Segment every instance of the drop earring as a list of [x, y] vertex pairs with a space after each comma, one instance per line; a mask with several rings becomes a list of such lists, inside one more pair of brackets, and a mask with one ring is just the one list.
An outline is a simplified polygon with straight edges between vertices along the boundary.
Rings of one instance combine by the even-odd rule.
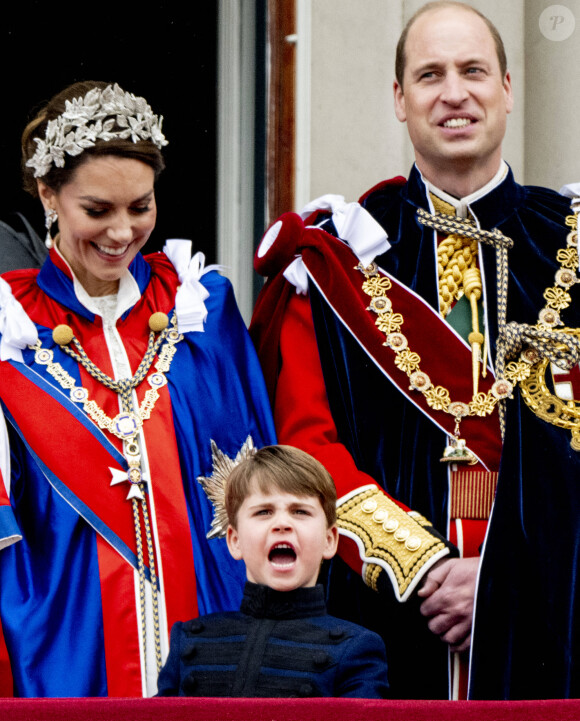
[[48, 249], [50, 249], [54, 246], [54, 242], [50, 231], [53, 224], [57, 221], [58, 217], [57, 213], [54, 209], [50, 208], [45, 211], [45, 225], [47, 232], [45, 240], [45, 244]]

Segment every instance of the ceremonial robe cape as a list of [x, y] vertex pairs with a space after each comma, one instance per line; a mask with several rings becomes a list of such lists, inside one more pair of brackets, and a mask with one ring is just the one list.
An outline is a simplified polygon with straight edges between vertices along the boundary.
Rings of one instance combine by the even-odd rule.
[[[140, 635], [140, 614], [136, 565], [136, 540], [128, 482], [111, 486], [112, 470], [127, 470], [120, 441], [98, 427], [26, 347], [22, 362], [7, 360], [0, 363], [0, 397], [9, 432], [3, 442], [0, 526], [6, 547], [0, 554], [0, 615], [13, 670], [16, 696], [138, 696], [146, 693]], [[245, 580], [244, 565], [231, 559], [224, 539], [206, 540], [214, 512], [197, 478], [212, 475], [212, 439], [222, 453], [233, 459], [250, 435], [256, 447], [276, 441], [269, 405], [256, 355], [236, 305], [230, 282], [212, 270], [198, 280], [209, 295], [205, 300], [207, 315], [202, 331], [184, 332], [151, 415], [142, 428], [148, 468], [147, 491], [159, 581], [161, 648], [165, 659], [171, 625], [196, 615], [239, 608]], [[54, 250], [40, 271], [15, 271], [4, 276], [37, 329], [41, 343], [111, 419], [120, 412], [118, 395], [94, 379], [52, 341], [52, 331], [58, 324], [69, 324], [89, 357], [105, 374], [114, 375], [100, 317], [87, 310], [75, 296], [70, 270]], [[145, 257], [138, 255], [129, 268], [140, 289], [141, 299], [118, 320], [116, 327], [134, 373], [146, 352], [150, 314], [159, 311], [172, 315], [180, 279], [168, 257], [161, 253]], [[145, 379], [136, 389], [139, 404], [149, 386]]]
[[[569, 446], [570, 433], [538, 419], [516, 393], [507, 403], [507, 432], [502, 452], [496, 504], [492, 516], [481, 574], [473, 640], [473, 669], [471, 695], [475, 698], [510, 698], [578, 695], [576, 664], [571, 648], [579, 641], [575, 627], [575, 555], [577, 546], [580, 493], [576, 492], [580, 455]], [[394, 386], [364, 351], [357, 324], [339, 316], [328, 301], [330, 292], [309, 278], [310, 305], [329, 406], [340, 437], [360, 469], [376, 480], [390, 495], [430, 519], [443, 534], [447, 531], [449, 507], [447, 467], [439, 461], [447, 440], [441, 428]], [[570, 214], [569, 200], [550, 190], [516, 185], [510, 171], [501, 184], [470, 205], [481, 229], [497, 228], [515, 242], [509, 256], [508, 321], [534, 324], [544, 303], [543, 291], [554, 284], [557, 251], [566, 246], [565, 216]], [[425, 698], [446, 697], [445, 646], [427, 632], [413, 599], [401, 606], [357, 587], [351, 573], [336, 563], [330, 575], [329, 610], [380, 631], [387, 644], [392, 695]], [[380, 267], [438, 310], [438, 298], [434, 233], [416, 220], [417, 207], [430, 210], [425, 183], [415, 167], [407, 183], [401, 178], [377, 186], [361, 198], [361, 204], [386, 230], [391, 249], [376, 259]], [[281, 282], [272, 276], [262, 294], [253, 328], [269, 388], [276, 389], [275, 378], [285, 360], [264, 348], [262, 329], [283, 326], [284, 302], [276, 307], [278, 319], [266, 319], [267, 309], [275, 307], [274, 292], [282, 299]], [[493, 247], [480, 246], [488, 333], [492, 355], [497, 335], [496, 259]], [[432, 355], [443, 357], [447, 372], [437, 363], [438, 374], [432, 381], [451, 388], [459, 374], [470, 378], [471, 366], [461, 367], [442, 345], [432, 347]], [[567, 326], [579, 327], [577, 303], [562, 313]], [[497, 412], [492, 418], [463, 421], [461, 434], [471, 443], [466, 423], [497, 424]], [[335, 240], [328, 239], [328, 257], [332, 257]], [[331, 222], [322, 227], [335, 234]], [[407, 317], [403, 332], [414, 322]]]

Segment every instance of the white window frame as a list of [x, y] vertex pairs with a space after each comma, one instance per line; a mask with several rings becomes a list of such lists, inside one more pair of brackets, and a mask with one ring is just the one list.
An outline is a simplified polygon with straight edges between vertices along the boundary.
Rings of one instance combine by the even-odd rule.
[[218, 17], [218, 62], [217, 115], [218, 119], [217, 217], [217, 260], [234, 286], [237, 302], [245, 322], [249, 323], [253, 307], [253, 286], [252, 282], [254, 237], [254, 166], [255, 162], [254, 143], [255, 111], [255, 0], [219, 0]]

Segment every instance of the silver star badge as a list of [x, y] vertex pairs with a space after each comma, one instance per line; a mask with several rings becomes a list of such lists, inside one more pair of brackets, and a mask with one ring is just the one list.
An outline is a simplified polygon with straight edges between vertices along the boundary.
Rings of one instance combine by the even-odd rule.
[[211, 523], [211, 530], [206, 534], [208, 539], [226, 536], [228, 521], [225, 505], [225, 489], [228, 477], [235, 466], [244, 460], [252, 456], [256, 451], [252, 438], [249, 435], [233, 460], [218, 448], [215, 442], [211, 439], [213, 473], [209, 477], [200, 476], [197, 480], [202, 486], [207, 496], [214, 508], [214, 516]]

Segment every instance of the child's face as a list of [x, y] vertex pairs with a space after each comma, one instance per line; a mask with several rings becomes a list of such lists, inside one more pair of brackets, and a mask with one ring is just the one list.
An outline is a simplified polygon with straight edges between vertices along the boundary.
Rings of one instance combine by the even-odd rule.
[[315, 586], [322, 560], [331, 558], [336, 552], [338, 541], [338, 532], [336, 526], [328, 529], [325, 515], [319, 499], [314, 496], [297, 496], [277, 490], [265, 495], [254, 486], [251, 493], [245, 498], [238, 512], [237, 529], [228, 526], [227, 539], [230, 552], [236, 560], [244, 559], [248, 581], [269, 586], [280, 591], [289, 591], [299, 587]]

